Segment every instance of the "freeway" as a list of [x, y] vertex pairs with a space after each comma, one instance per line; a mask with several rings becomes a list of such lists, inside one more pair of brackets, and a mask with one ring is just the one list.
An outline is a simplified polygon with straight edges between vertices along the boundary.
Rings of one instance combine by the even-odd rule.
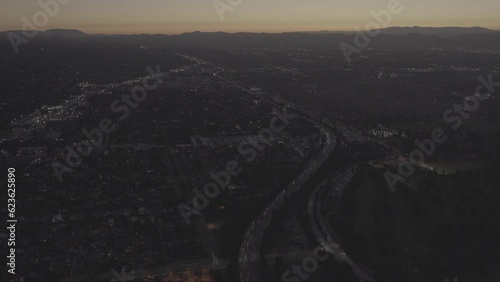
[[273, 212], [282, 208], [285, 204], [285, 198], [301, 189], [303, 185], [311, 176], [315, 171], [321, 167], [335, 148], [336, 142], [332, 132], [322, 125], [318, 124], [309, 119], [320, 130], [324, 137], [321, 150], [316, 155], [312, 156], [307, 164], [293, 181], [282, 190], [267, 206], [264, 210], [250, 225], [246, 231], [240, 249], [239, 261], [240, 271], [240, 280], [243, 282], [259, 282], [263, 280], [260, 272], [260, 258], [259, 253], [264, 232], [271, 222], [273, 218]]
[[[320, 123], [307, 117], [307, 112], [297, 109], [304, 119], [312, 123], [322, 133], [324, 140], [321, 145], [321, 149], [317, 154], [312, 157], [295, 179], [280, 192], [267, 206], [250, 225], [245, 232], [240, 248], [239, 259], [240, 282], [259, 282], [263, 281], [260, 269], [261, 264], [260, 259], [261, 242], [265, 231], [273, 219], [274, 212], [282, 208], [285, 204], [286, 197], [291, 195], [301, 189], [305, 183], [324, 163], [336, 147], [336, 140], [333, 133], [326, 127]], [[337, 240], [329, 224], [322, 216], [317, 219], [312, 218], [313, 227], [315, 234], [328, 234], [318, 236], [318, 240], [326, 250], [330, 252], [337, 258], [347, 262], [352, 268], [355, 275], [362, 281], [370, 282], [374, 281], [372, 272], [364, 267], [351, 260], [347, 254], [342, 250], [338, 244], [332, 244], [331, 240]], [[276, 103], [276, 101], [257, 92], [246, 88], [234, 81], [227, 79], [219, 74], [226, 71], [226, 69], [192, 56], [183, 56], [199, 64], [207, 64], [215, 68], [213, 76], [230, 85], [247, 93], [266, 100], [271, 103]], [[348, 169], [336, 179], [339, 181], [337, 191], [341, 194], [355, 173], [357, 165]], [[396, 158], [400, 155], [393, 149], [393, 154], [384, 159], [391, 159]], [[314, 209], [316, 198], [310, 205], [310, 214], [315, 215]], [[380, 141], [367, 138], [386, 147], [388, 146]], [[316, 213], [318, 213], [321, 204], [316, 204]], [[315, 197], [318, 193], [318, 187], [313, 194]], [[328, 245], [326, 240], [330, 240], [330, 244]], [[319, 225], [314, 221], [319, 220]], [[349, 136], [349, 132], [345, 132]], [[329, 247], [333, 245], [333, 249]]]
[[[260, 256], [259, 256], [263, 235], [273, 218], [273, 213], [284, 206], [286, 197], [291, 195], [301, 189], [303, 185], [323, 164], [334, 150], [336, 145], [336, 140], [333, 133], [325, 126], [307, 117], [303, 111], [299, 111], [303, 118], [310, 122], [321, 132], [323, 139], [321, 146], [321, 150], [315, 155], [311, 157], [309, 161], [295, 179], [288, 185], [273, 199], [256, 219], [249, 226], [244, 235], [240, 249], [239, 260], [240, 280], [243, 282], [258, 282], [262, 281], [260, 269]], [[264, 99], [271, 103], [277, 103], [269, 97], [262, 97], [262, 94], [246, 88], [235, 82], [218, 75], [226, 71], [225, 69], [195, 57], [189, 57], [190, 59], [199, 63], [208, 64], [217, 69], [213, 74], [213, 76], [247, 93]]]
[[[350, 258], [340, 246], [338, 242], [339, 238], [333, 231], [328, 221], [321, 213], [321, 201], [325, 198], [318, 195], [321, 195], [321, 190], [327, 187], [325, 184], [326, 180], [317, 185], [312, 193], [308, 203], [308, 211], [312, 228], [318, 242], [323, 248], [327, 252], [333, 255], [337, 261], [346, 263], [351, 266], [354, 275], [358, 278], [360, 282], [375, 282], [373, 271], [364, 266], [360, 265]], [[357, 166], [354, 166], [347, 169], [334, 179], [333, 193], [338, 197], [342, 197], [343, 192], [347, 187], [357, 170]]]
[[[360, 282], [372, 282], [376, 281], [374, 277], [374, 271], [350, 258], [340, 246], [339, 242], [339, 238], [332, 229], [329, 222], [321, 213], [322, 202], [329, 197], [320, 197], [323, 193], [322, 189], [331, 189], [328, 193], [335, 196], [336, 199], [341, 200], [344, 190], [348, 188], [348, 184], [350, 183], [358, 168], [357, 164], [346, 169], [333, 179], [334, 187], [326, 185], [326, 181], [323, 181], [315, 187], [308, 202], [308, 213], [310, 217], [310, 222], [317, 241], [323, 248], [327, 252], [331, 254], [340, 262], [345, 262], [351, 266], [354, 275], [358, 278]], [[400, 158], [402, 157], [396, 149], [392, 148], [391, 152], [379, 160], [374, 160], [368, 162], [370, 163], [387, 161]]]

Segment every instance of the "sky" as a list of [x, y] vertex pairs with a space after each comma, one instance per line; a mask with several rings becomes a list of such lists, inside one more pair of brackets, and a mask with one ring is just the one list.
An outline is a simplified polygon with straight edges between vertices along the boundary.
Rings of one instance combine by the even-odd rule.
[[[215, 0], [228, 5], [240, 1], [241, 3], [222, 14], [222, 21], [214, 7], [214, 0], [57, 0], [68, 4], [59, 5], [59, 11], [49, 18], [47, 24], [40, 25], [39, 30], [43, 30], [55, 28], [78, 29], [90, 34], [124, 34], [147, 33], [176, 34], [195, 31], [260, 32], [318, 31], [322, 30], [339, 31], [350, 31], [364, 28], [367, 23], [374, 19], [369, 12], [387, 10], [387, 6], [390, 1], [400, 1], [403, 10], [398, 14], [393, 14], [389, 26], [462, 26], [466, 27], [477, 26], [500, 30], [500, 0], [494, 0], [284, 0]], [[23, 29], [23, 16], [33, 23], [33, 16], [42, 9], [38, 2], [52, 2], [56, 0], [0, 0], [0, 30], [16, 30]]]

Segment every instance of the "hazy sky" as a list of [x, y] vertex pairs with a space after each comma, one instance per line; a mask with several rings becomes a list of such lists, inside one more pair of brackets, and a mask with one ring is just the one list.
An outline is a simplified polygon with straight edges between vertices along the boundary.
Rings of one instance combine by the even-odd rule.
[[[229, 32], [244, 31], [267, 32], [324, 30], [353, 30], [357, 28], [363, 29], [366, 23], [372, 19], [369, 11], [385, 9], [389, 0], [242, 0], [241, 4], [232, 11], [224, 14], [224, 21], [220, 20], [213, 5], [213, 0], [69, 0], [69, 4], [61, 5], [60, 10], [42, 30], [53, 28], [75, 28], [91, 34], [98, 33], [155, 33], [174, 34], [193, 31], [225, 31]], [[390, 26], [481, 26], [500, 30], [500, 0], [400, 0], [404, 9], [399, 15], [394, 15]], [[37, 0], [0, 0], [0, 30], [22, 29], [23, 25], [21, 18], [26, 17], [31, 20], [36, 12], [41, 10]], [[230, 0], [219, 0], [226, 3]], [[52, 0], [40, 0], [46, 2]]]

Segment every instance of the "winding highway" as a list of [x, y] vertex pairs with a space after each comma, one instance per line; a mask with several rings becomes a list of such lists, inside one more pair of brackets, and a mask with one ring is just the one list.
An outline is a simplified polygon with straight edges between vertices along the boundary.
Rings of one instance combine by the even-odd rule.
[[[323, 248], [327, 252], [331, 254], [340, 262], [346, 262], [352, 269], [354, 274], [360, 282], [375, 282], [374, 271], [350, 258], [340, 246], [339, 242], [339, 238], [332, 229], [328, 220], [321, 213], [322, 205], [322, 201], [328, 198], [319, 196], [323, 193], [322, 189], [330, 188], [329, 194], [334, 195], [337, 199], [342, 200], [343, 191], [348, 188], [348, 184], [350, 183], [358, 168], [357, 164], [346, 169], [333, 179], [334, 187], [325, 185], [326, 181], [322, 181], [313, 191], [308, 202], [308, 213], [310, 217], [310, 222], [317, 241]], [[392, 152], [379, 160], [380, 161], [387, 161], [401, 157], [398, 151], [392, 148]]]
[[[307, 117], [305, 113], [299, 110], [302, 117], [310, 122], [321, 132], [322, 136], [321, 148], [319, 152], [313, 155], [291, 183], [284, 188], [251, 223], [244, 234], [239, 254], [239, 273], [241, 282], [263, 282], [260, 257], [261, 244], [265, 231], [273, 220], [274, 212], [282, 209], [285, 205], [285, 199], [302, 188], [306, 182], [326, 161], [336, 147], [337, 143], [334, 133], [329, 130], [326, 126]], [[317, 237], [318, 242], [323, 246], [325, 250], [333, 255], [340, 261], [345, 261], [352, 267], [354, 275], [362, 282], [374, 282], [373, 272], [365, 267], [360, 265], [355, 262], [341, 249], [336, 237], [327, 220], [319, 213], [321, 206], [318, 195], [322, 185], [318, 185], [312, 194], [308, 207], [308, 211], [311, 217], [311, 222], [313, 230]], [[213, 76], [247, 93], [264, 99], [272, 103], [277, 103], [269, 97], [262, 96], [262, 94], [246, 88], [236, 82], [221, 76], [220, 74], [226, 71], [225, 69], [196, 57], [190, 56], [184, 56], [184, 57], [201, 64], [207, 64], [215, 68]], [[357, 166], [354, 166], [347, 169], [340, 175], [336, 178], [337, 188], [337, 193], [341, 194], [356, 172]]]
[[[354, 274], [360, 282], [375, 282], [374, 276], [374, 272], [366, 267], [359, 264], [350, 258], [340, 246], [338, 242], [339, 238], [335, 234], [330, 226], [329, 222], [321, 213], [321, 202], [323, 198], [318, 196], [321, 195], [321, 189], [325, 188], [324, 181], [317, 185], [312, 193], [308, 203], [308, 211], [312, 228], [318, 242], [323, 248], [327, 252], [333, 255], [339, 263], [346, 262], [352, 269]], [[354, 166], [347, 169], [334, 179], [334, 183], [333, 192], [336, 196], [340, 197], [352, 179], [357, 170], [357, 166]]]
[[280, 194], [272, 201], [268, 205], [263, 211], [250, 225], [246, 231], [240, 249], [239, 259], [240, 279], [243, 282], [262, 282], [262, 275], [260, 271], [260, 251], [262, 238], [265, 231], [273, 219], [273, 212], [283, 208], [285, 204], [285, 198], [301, 189], [303, 185], [311, 176], [316, 170], [320, 168], [334, 150], [336, 145], [336, 141], [333, 134], [325, 127], [310, 120], [322, 133], [324, 137], [321, 150], [309, 160], [307, 164], [292, 182], [282, 190]]

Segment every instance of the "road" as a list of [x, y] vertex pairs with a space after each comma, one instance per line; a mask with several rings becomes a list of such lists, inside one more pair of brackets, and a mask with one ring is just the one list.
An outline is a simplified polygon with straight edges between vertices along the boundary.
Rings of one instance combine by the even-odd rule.
[[[286, 197], [296, 192], [302, 188], [304, 183], [320, 168], [334, 150], [336, 145], [336, 140], [333, 133], [325, 126], [305, 116], [302, 117], [312, 123], [322, 134], [324, 140], [321, 145], [321, 149], [317, 154], [312, 157], [295, 179], [278, 194], [267, 206], [262, 212], [250, 225], [246, 231], [241, 244], [239, 258], [240, 281], [245, 282], [258, 282], [262, 281], [262, 275], [260, 269], [260, 255], [261, 242], [265, 231], [273, 219], [274, 212], [282, 208], [285, 204]], [[267, 100], [271, 103], [277, 103], [269, 97], [264, 97], [260, 94], [246, 88], [233, 81], [231, 81], [219, 75], [224, 69], [215, 65], [208, 63], [217, 69], [213, 76], [243, 91]], [[205, 62], [196, 57], [197, 62]]]
[[[301, 189], [305, 183], [324, 163], [336, 147], [336, 140], [333, 133], [329, 131], [326, 127], [319, 123], [306, 117], [306, 112], [298, 110], [304, 116], [302, 117], [316, 126], [325, 138], [321, 145], [321, 150], [309, 160], [297, 177], [278, 194], [248, 227], [244, 235], [240, 249], [239, 260], [240, 282], [262, 282], [260, 255], [261, 243], [263, 238], [264, 232], [272, 221], [274, 212], [280, 210], [285, 204], [286, 197]], [[320, 198], [316, 198], [320, 188], [319, 185], [313, 193], [312, 202], [308, 203], [314, 231], [317, 235], [319, 243], [329, 252], [337, 258], [348, 263], [352, 268], [355, 275], [362, 281], [370, 282], [375, 281], [372, 271], [350, 259], [348, 255], [340, 248], [339, 244], [332, 243], [332, 239], [335, 243], [337, 239], [327, 220], [319, 214], [321, 206]], [[215, 68], [213, 76], [247, 93], [258, 97], [272, 103], [276, 103], [272, 98], [264, 96], [260, 93], [248, 89], [235, 82], [219, 75], [227, 70], [198, 58], [190, 56], [184, 56], [191, 60], [201, 64], [207, 64]], [[352, 178], [356, 171], [357, 165], [344, 170], [346, 171], [337, 178], [338, 187], [335, 188], [340, 195]], [[390, 156], [385, 158], [385, 160], [399, 157], [398, 152], [394, 150]], [[387, 147], [387, 144], [368, 138]]]
[[[338, 242], [339, 238], [333, 231], [328, 221], [321, 213], [322, 200], [326, 197], [320, 197], [322, 188], [329, 188], [324, 181], [316, 187], [312, 193], [308, 203], [308, 211], [312, 228], [318, 242], [323, 248], [327, 252], [333, 255], [339, 263], [345, 262], [351, 266], [353, 273], [358, 279], [361, 282], [375, 282], [373, 271], [351, 259], [340, 246]], [[337, 197], [341, 198], [344, 190], [345, 190], [355, 174], [358, 166], [354, 166], [347, 169], [334, 179], [333, 194]]]
[[[356, 262], [349, 257], [340, 246], [339, 242], [339, 238], [332, 229], [328, 220], [321, 214], [322, 202], [329, 197], [321, 197], [326, 193], [322, 189], [329, 188], [332, 190], [326, 192], [340, 201], [342, 198], [344, 190], [348, 188], [348, 185], [357, 171], [358, 165], [354, 165], [346, 169], [333, 179], [334, 187], [325, 185], [326, 181], [322, 181], [313, 191], [308, 202], [308, 211], [312, 228], [318, 242], [323, 248], [327, 252], [331, 254], [340, 262], [346, 262], [351, 266], [354, 275], [362, 282], [375, 282], [374, 271], [365, 266]], [[387, 161], [402, 157], [397, 150], [392, 149], [391, 152], [379, 160], [373, 160], [368, 163]]]
[[240, 280], [243, 282], [258, 282], [262, 281], [260, 269], [260, 258], [259, 253], [264, 232], [271, 222], [273, 218], [274, 212], [284, 207], [286, 197], [296, 192], [302, 188], [304, 183], [309, 179], [314, 172], [321, 167], [335, 148], [336, 142], [332, 132], [322, 125], [314, 123], [317, 128], [322, 132], [324, 139], [321, 150], [309, 160], [307, 164], [292, 182], [281, 191], [276, 198], [273, 199], [264, 210], [250, 225], [246, 231], [240, 249], [239, 261], [240, 271]]

